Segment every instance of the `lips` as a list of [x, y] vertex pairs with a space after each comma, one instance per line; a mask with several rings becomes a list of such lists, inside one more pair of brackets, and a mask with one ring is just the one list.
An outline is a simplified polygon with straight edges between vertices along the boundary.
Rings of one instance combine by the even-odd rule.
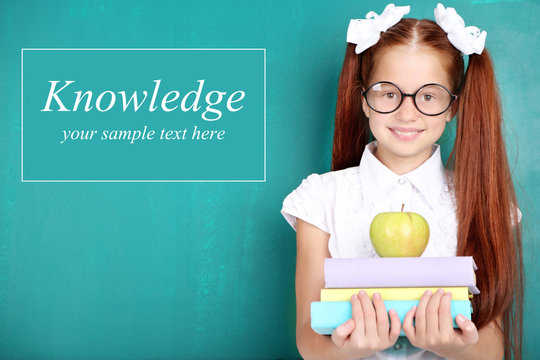
[[394, 128], [389, 128], [390, 131], [401, 140], [412, 140], [416, 138], [421, 133], [425, 130], [423, 129], [413, 128], [393, 127]]

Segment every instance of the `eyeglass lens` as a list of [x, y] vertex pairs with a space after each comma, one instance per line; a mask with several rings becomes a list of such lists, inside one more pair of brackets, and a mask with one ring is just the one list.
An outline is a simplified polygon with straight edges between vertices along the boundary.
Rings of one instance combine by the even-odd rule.
[[[451, 95], [443, 86], [431, 84], [423, 87], [417, 92], [414, 98], [416, 105], [420, 111], [426, 114], [439, 114], [447, 109], [452, 99]], [[367, 100], [370, 106], [375, 110], [381, 112], [393, 112], [399, 107], [402, 101], [402, 93], [395, 85], [388, 83], [377, 83], [370, 87], [367, 93]]]

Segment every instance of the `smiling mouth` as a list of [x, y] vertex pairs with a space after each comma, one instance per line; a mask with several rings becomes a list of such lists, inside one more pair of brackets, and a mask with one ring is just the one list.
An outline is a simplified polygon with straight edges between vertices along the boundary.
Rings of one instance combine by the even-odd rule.
[[406, 136], [411, 136], [420, 133], [424, 131], [423, 129], [419, 130], [414, 129], [408, 130], [398, 130], [393, 128], [389, 128], [390, 130], [399, 135]]
[[391, 129], [397, 134], [400, 135], [409, 136], [420, 133], [425, 130], [406, 131], [403, 131]]
[[424, 129], [414, 129], [394, 128], [388, 128], [391, 132], [399, 138], [405, 140], [411, 140], [417, 137], [420, 133], [424, 131]]

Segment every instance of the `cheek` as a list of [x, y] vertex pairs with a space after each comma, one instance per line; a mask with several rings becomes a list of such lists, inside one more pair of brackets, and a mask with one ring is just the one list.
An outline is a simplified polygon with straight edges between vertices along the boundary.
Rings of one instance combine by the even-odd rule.
[[379, 117], [377, 113], [372, 113], [372, 115], [369, 119], [368, 123], [372, 134], [375, 136], [379, 136], [383, 134], [386, 129], [385, 121]]
[[453, 110], [452, 110], [455, 103], [454, 103], [450, 109], [445, 113], [442, 115], [444, 115], [444, 119], [446, 123], [450, 122], [453, 118], [452, 113], [453, 115]]
[[438, 120], [436, 124], [434, 124], [433, 129], [434, 132], [440, 135], [444, 132], [446, 124], [447, 124], [446, 119], [447, 118], [443, 118], [443, 119]]

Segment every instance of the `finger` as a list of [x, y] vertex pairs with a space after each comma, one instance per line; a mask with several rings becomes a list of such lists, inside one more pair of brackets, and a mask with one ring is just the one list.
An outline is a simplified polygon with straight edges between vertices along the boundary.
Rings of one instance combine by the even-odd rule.
[[385, 306], [380, 294], [377, 291], [372, 297], [376, 315], [377, 323], [377, 328], [378, 334], [380, 338], [387, 338], [389, 330], [389, 323], [388, 314], [386, 310]]
[[333, 332], [331, 336], [332, 340], [336, 345], [340, 347], [343, 346], [354, 329], [355, 328], [355, 324], [354, 320], [350, 319], [345, 322], [339, 325]]
[[390, 321], [390, 325], [389, 340], [391, 344], [395, 343], [399, 337], [401, 330], [401, 323], [399, 317], [397, 313], [394, 309], [389, 310]]
[[460, 314], [456, 318], [456, 322], [462, 331], [461, 335], [462, 339], [465, 344], [470, 345], [474, 344], [479, 340], [479, 335], [475, 324], [464, 316]]
[[453, 324], [451, 312], [451, 308], [452, 294], [451, 292], [446, 292], [442, 297], [440, 302], [439, 313], [439, 328], [441, 333], [448, 334], [453, 334], [454, 332], [453, 328]]
[[414, 345], [416, 340], [416, 330], [413, 324], [413, 319], [415, 316], [417, 310], [417, 306], [413, 306], [413, 308], [408, 311], [404, 318], [403, 323], [403, 330], [405, 334], [412, 344]]
[[365, 335], [368, 337], [373, 336], [377, 336], [378, 332], [377, 331], [377, 322], [375, 310], [372, 302], [370, 298], [365, 291], [361, 291], [359, 295], [360, 302], [362, 306], [362, 308], [364, 315], [364, 319]]
[[433, 293], [429, 290], [427, 290], [420, 299], [415, 314], [415, 333], [417, 337], [420, 336], [424, 337], [426, 333], [426, 308], [429, 301]]
[[442, 297], [444, 293], [444, 290], [439, 288], [433, 295], [430, 300], [427, 306], [426, 311], [426, 332], [436, 337], [440, 330], [439, 327], [439, 312], [440, 302]]
[[352, 318], [355, 323], [355, 333], [362, 337], [365, 336], [365, 321], [363, 312], [360, 300], [357, 294], [353, 294], [351, 298], [352, 314]]

